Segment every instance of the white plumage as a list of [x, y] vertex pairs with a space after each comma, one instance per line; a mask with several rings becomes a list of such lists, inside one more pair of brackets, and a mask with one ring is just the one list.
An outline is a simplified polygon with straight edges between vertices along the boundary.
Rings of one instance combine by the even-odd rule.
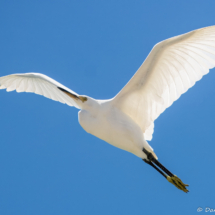
[[15, 90], [18, 92], [32, 92], [46, 97], [53, 100], [58, 101], [64, 104], [66, 103], [67, 105], [72, 106], [79, 108], [77, 104], [74, 100], [69, 97], [64, 93], [57, 88], [58, 87], [64, 88], [64, 89], [73, 94], [78, 95], [73, 91], [54, 80], [47, 76], [42, 74], [34, 73], [27, 73], [25, 74], [16, 74], [5, 76], [0, 78], [0, 89], [7, 89], [7, 92]]
[[[215, 26], [211, 26], [193, 31], [185, 34], [168, 39], [156, 44], [144, 62], [135, 74], [122, 90], [112, 99], [107, 102], [111, 103], [110, 107], [116, 107], [132, 119], [141, 128], [146, 140], [151, 140], [154, 129], [154, 120], [168, 107], [199, 80], [215, 66]], [[73, 99], [57, 88], [60, 87], [73, 94], [78, 95], [73, 91], [54, 80], [42, 74], [34, 73], [27, 73], [25, 74], [16, 74], [5, 76], [0, 78], [0, 89], [6, 88], [7, 91], [28, 92], [33, 92], [59, 102], [80, 108], [78, 102]]]
[[155, 155], [152, 148], [145, 140], [151, 140], [154, 129], [154, 120], [167, 108], [184, 93], [206, 74], [208, 73], [211, 68], [215, 67], [215, 26], [211, 26], [193, 31], [185, 34], [168, 39], [156, 44], [146, 59], [135, 74], [122, 90], [112, 99], [108, 100], [97, 100], [93, 99], [88, 96], [81, 96], [52, 79], [44, 75], [35, 73], [16, 74], [5, 76], [0, 78], [0, 89], [6, 88], [7, 91], [28, 92], [32, 92], [42, 95], [46, 97], [81, 109], [79, 113], [79, 121], [82, 127], [88, 132], [119, 148], [123, 149], [132, 153], [143, 159], [147, 159], [146, 155], [142, 150], [144, 148]]
[[133, 119], [141, 128], [145, 136], [146, 140], [151, 140], [154, 126], [154, 120], [167, 108], [184, 93], [206, 74], [215, 66], [215, 26], [213, 26], [193, 31], [188, 33], [165, 40], [155, 45], [147, 58], [132, 78], [122, 90], [118, 94], [114, 99], [115, 100], [114, 104]]

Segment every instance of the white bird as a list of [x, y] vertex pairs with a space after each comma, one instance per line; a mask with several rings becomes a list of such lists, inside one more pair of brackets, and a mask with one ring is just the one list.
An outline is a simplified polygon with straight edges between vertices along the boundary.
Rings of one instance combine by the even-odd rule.
[[159, 162], [152, 148], [147, 141], [151, 141], [154, 130], [154, 120], [167, 108], [184, 93], [206, 74], [215, 66], [215, 25], [197, 30], [165, 40], [155, 45], [146, 59], [131, 79], [119, 93], [114, 98], [107, 100], [97, 100], [85, 95], [81, 96], [54, 80], [42, 74], [34, 73], [16, 74], [0, 77], [0, 89], [7, 89], [7, 91], [28, 92], [33, 92], [80, 109], [78, 116], [79, 122], [85, 131], [101, 139], [114, 146], [132, 153], [139, 157], [152, 166], [164, 176], [170, 182], [183, 191], [188, 192], [186, 185], [176, 176], [169, 171]]

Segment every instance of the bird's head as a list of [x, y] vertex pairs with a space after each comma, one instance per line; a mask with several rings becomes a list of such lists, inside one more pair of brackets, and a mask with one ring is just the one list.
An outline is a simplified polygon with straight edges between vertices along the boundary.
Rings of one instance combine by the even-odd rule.
[[99, 105], [98, 101], [90, 97], [85, 95], [80, 95], [82, 96], [77, 96], [79, 97], [78, 101], [79, 105], [81, 108], [82, 109], [88, 110], [91, 109], [91, 110], [93, 109], [97, 109], [98, 105]]
[[84, 95], [79, 95], [75, 94], [72, 92], [70, 92], [63, 88], [59, 87], [56, 87], [60, 90], [66, 94], [74, 100], [81, 109], [83, 109], [87, 110], [91, 109], [91, 112], [93, 108], [95, 111], [97, 106], [98, 108], [99, 103], [98, 101], [88, 96]]

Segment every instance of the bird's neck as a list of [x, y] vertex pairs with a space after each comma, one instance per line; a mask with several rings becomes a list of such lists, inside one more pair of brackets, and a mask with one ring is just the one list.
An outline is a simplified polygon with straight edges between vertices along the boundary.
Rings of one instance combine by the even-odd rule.
[[94, 114], [98, 113], [100, 105], [98, 101], [94, 99], [90, 98], [88, 98], [88, 100], [84, 102], [80, 101], [79, 100], [79, 105], [82, 110], [85, 110], [93, 114]]

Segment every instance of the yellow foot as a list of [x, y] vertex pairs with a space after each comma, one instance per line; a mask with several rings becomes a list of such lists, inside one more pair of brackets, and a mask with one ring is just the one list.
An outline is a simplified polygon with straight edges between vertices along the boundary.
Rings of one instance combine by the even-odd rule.
[[185, 187], [190, 185], [185, 184], [180, 180], [182, 179], [180, 179], [175, 175], [173, 176], [167, 176], [167, 180], [174, 185], [179, 189], [182, 190], [187, 193], [188, 192], [190, 191]]

